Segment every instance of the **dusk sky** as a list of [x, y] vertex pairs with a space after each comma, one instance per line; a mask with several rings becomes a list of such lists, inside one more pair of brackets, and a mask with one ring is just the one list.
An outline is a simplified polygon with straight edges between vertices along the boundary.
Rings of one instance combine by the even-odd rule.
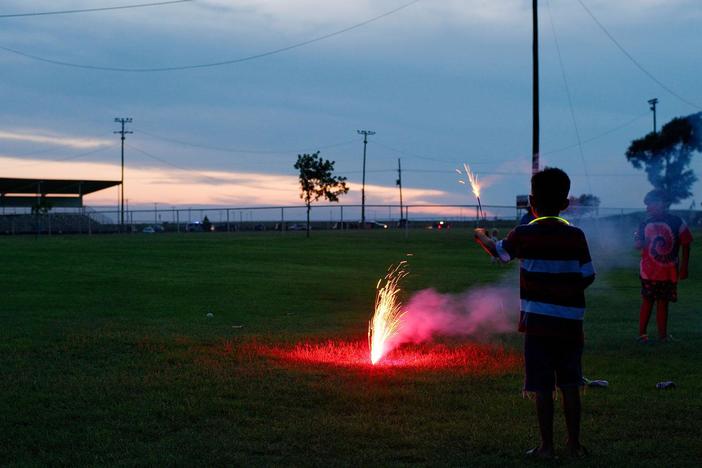
[[[133, 117], [126, 148], [126, 196], [132, 204], [257, 206], [301, 204], [294, 165], [298, 153], [320, 150], [322, 157], [336, 161], [336, 174], [348, 176], [351, 190], [341, 203], [359, 203], [363, 144], [357, 128], [378, 132], [368, 140], [367, 203], [399, 203], [395, 183], [398, 157], [402, 159], [405, 202], [441, 204], [474, 203], [453, 170], [467, 162], [484, 182], [483, 203], [513, 205], [517, 193], [528, 193], [531, 144], [531, 1], [527, 0], [295, 0], [199, 0], [151, 7], [59, 15], [0, 17], [0, 57], [2, 72], [0, 123], [0, 165], [3, 177], [120, 179], [119, 137], [114, 117]], [[572, 176], [572, 194], [595, 193], [606, 207], [639, 207], [650, 185], [624, 158], [630, 141], [652, 131], [652, 117], [647, 100], [658, 97], [658, 124], [702, 110], [700, 67], [702, 2], [698, 0], [544, 0], [540, 2], [542, 165], [560, 166]], [[0, 15], [139, 4], [141, 0], [59, 1], [0, 1]], [[409, 6], [361, 26], [300, 47], [240, 62], [197, 68], [181, 68], [230, 61], [287, 48], [358, 24], [405, 6]], [[87, 204], [114, 206], [118, 197], [114, 189], [89, 197]], [[698, 203], [702, 198], [700, 182], [692, 190]], [[697, 156], [692, 167], [702, 176], [702, 164]], [[58, 65], [38, 58], [88, 67]], [[99, 68], [137, 69], [142, 71], [113, 71]], [[169, 71], [143, 71], [156, 68], [177, 68]]]

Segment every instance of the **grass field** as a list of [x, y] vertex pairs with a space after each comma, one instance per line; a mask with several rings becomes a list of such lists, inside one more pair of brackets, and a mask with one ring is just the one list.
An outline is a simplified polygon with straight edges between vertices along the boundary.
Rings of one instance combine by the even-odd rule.
[[[524, 464], [522, 453], [538, 441], [532, 403], [521, 398], [520, 335], [500, 336], [490, 346], [454, 339], [402, 351], [408, 356], [431, 355], [428, 364], [371, 366], [361, 362], [376, 282], [388, 266], [411, 253], [411, 275], [403, 285], [410, 292], [433, 286], [443, 292], [460, 292], [480, 283], [492, 283], [515, 270], [493, 267], [465, 231], [413, 232], [407, 240], [398, 232], [315, 233], [308, 241], [302, 233], [288, 233], [33, 237], [1, 238], [0, 369], [0, 465], [333, 465], [378, 466], [397, 465], [507, 466]], [[670, 329], [679, 342], [644, 346], [636, 344], [639, 297], [635, 252], [627, 253], [617, 267], [601, 273], [588, 295], [584, 368], [587, 377], [610, 380], [609, 389], [589, 389], [584, 396], [583, 440], [593, 454], [586, 461], [560, 461], [570, 466], [698, 466], [702, 457], [702, 351], [702, 264], [693, 248], [691, 279], [680, 286], [680, 302], [672, 307]], [[679, 384], [676, 390], [658, 391], [655, 383], [669, 378]], [[556, 441], [562, 446], [564, 431], [561, 413], [557, 410]]]

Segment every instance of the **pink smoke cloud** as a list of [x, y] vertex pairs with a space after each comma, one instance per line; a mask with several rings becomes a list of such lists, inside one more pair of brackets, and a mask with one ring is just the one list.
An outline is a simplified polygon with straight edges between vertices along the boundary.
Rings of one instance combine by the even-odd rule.
[[396, 335], [389, 340], [387, 347], [388, 351], [406, 343], [423, 343], [442, 336], [462, 336], [477, 340], [484, 340], [498, 334], [516, 331], [519, 311], [518, 292], [515, 288], [499, 286], [487, 286], [476, 288], [461, 294], [442, 294], [433, 289], [425, 289], [414, 294], [406, 305], [402, 323]]

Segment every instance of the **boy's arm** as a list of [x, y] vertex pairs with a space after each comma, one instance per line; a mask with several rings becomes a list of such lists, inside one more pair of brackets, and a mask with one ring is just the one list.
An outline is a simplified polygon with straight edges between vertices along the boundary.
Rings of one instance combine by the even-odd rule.
[[490, 255], [494, 257], [499, 257], [496, 247], [496, 243], [488, 236], [486, 230], [483, 228], [478, 228], [474, 230], [474, 237], [476, 242]]
[[645, 247], [644, 228], [644, 224], [641, 224], [634, 233], [634, 245], [637, 250], [641, 250]]
[[593, 273], [592, 275], [585, 277], [583, 277], [582, 281], [582, 285], [583, 289], [585, 289], [591, 285], [594, 282], [595, 278], [595, 274]]
[[581, 284], [584, 290], [594, 282], [596, 274], [590, 253], [588, 243], [583, 233], [580, 256], [580, 260]]
[[683, 280], [688, 278], [688, 270], [690, 251], [690, 244], [682, 244], [682, 252], [679, 273], [679, 280]]
[[682, 249], [682, 253], [679, 266], [679, 279], [683, 280], [688, 278], [688, 270], [690, 251], [691, 244], [693, 240], [692, 234], [689, 228], [683, 220], [680, 227], [679, 237], [681, 244]]

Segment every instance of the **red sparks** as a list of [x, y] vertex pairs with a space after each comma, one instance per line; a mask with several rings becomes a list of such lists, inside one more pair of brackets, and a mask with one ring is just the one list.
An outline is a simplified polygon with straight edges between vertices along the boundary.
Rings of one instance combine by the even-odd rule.
[[452, 369], [452, 372], [478, 374], [501, 374], [516, 369], [520, 362], [519, 355], [495, 346], [473, 343], [454, 346], [440, 344], [403, 346], [392, 351], [376, 364], [371, 364], [368, 359], [368, 350], [366, 341], [327, 341], [325, 342], [308, 342], [291, 345], [255, 345], [259, 354], [271, 357], [277, 360], [303, 366], [307, 365], [314, 366], [322, 365], [336, 367], [367, 369], [405, 369], [428, 370]]

